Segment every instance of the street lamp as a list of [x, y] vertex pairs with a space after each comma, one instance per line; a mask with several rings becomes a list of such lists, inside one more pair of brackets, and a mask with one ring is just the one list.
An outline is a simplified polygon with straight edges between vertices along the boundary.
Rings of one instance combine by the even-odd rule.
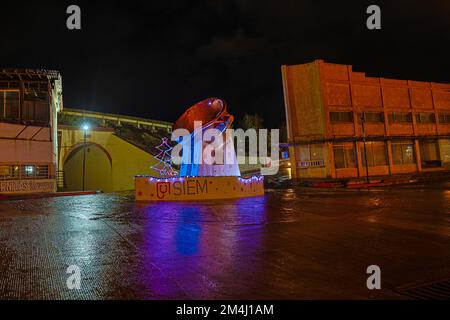
[[87, 132], [89, 129], [89, 125], [87, 124], [83, 124], [82, 127], [82, 129], [84, 133], [83, 153], [83, 164], [82, 183], [82, 190], [85, 191], [85, 180], [86, 162], [86, 148]]

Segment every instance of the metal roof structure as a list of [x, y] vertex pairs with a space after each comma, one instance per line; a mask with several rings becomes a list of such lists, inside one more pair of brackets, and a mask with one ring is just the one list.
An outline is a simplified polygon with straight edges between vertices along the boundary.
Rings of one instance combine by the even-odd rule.
[[43, 79], [41, 80], [47, 79], [51, 80], [52, 79], [60, 79], [61, 76], [59, 71], [55, 70], [35, 69], [26, 69], [4, 68], [0, 68], [0, 79], [5, 80], [36, 80]]

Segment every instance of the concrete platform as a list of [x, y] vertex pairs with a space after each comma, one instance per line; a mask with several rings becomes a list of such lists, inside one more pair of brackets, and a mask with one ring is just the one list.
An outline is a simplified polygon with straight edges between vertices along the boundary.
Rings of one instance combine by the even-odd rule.
[[135, 176], [135, 199], [138, 201], [200, 201], [222, 199], [233, 199], [253, 197], [264, 195], [264, 176], [253, 176], [248, 178], [244, 178], [236, 176], [216, 176], [194, 177], [180, 177], [158, 178], [147, 176]]

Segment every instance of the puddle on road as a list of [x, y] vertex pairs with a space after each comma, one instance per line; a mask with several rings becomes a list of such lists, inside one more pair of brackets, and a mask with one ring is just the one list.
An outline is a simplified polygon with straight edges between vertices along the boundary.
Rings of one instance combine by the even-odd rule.
[[0, 218], [7, 217], [11, 217], [32, 216], [41, 215], [45, 215], [47, 214], [41, 211], [35, 211], [22, 208], [20, 206], [8, 204], [0, 204]]

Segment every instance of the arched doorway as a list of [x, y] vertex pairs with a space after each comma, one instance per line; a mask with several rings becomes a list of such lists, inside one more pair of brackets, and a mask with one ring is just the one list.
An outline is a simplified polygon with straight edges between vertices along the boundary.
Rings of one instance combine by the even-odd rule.
[[[86, 159], [85, 182], [85, 190], [101, 190], [105, 192], [113, 191], [112, 178], [112, 163], [111, 158], [105, 149], [98, 145], [93, 143], [88, 143], [86, 146]], [[83, 143], [74, 147], [69, 153], [64, 162], [64, 178], [65, 186], [68, 191], [77, 191], [83, 189], [82, 181], [83, 177]]]

